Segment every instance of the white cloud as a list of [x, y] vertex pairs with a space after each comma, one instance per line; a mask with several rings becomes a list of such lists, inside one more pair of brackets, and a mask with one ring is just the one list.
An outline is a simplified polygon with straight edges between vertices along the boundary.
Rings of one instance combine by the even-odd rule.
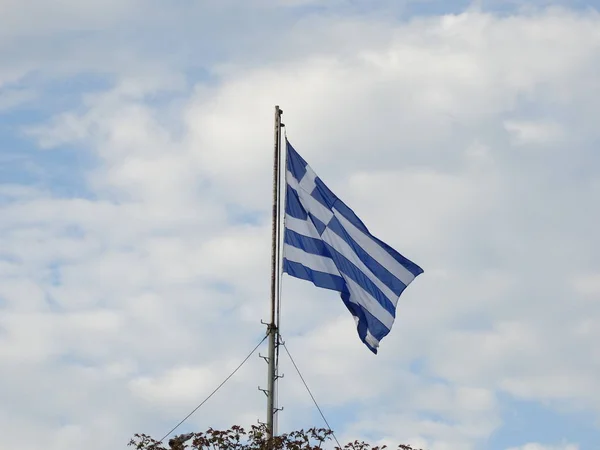
[[600, 275], [596, 274], [581, 274], [574, 279], [573, 282], [575, 290], [580, 294], [584, 296], [596, 299], [600, 297]]
[[[599, 412], [597, 381], [600, 371], [595, 345], [600, 311], [596, 303], [580, 300], [597, 292], [590, 274], [597, 273], [595, 225], [598, 219], [593, 146], [599, 109], [596, 93], [599, 18], [596, 14], [551, 10], [504, 17], [475, 12], [396, 23], [374, 19], [308, 18], [280, 38], [286, 52], [232, 57], [214, 69], [218, 83], [200, 82], [189, 92], [179, 67], [140, 77], [139, 62], [160, 63], [152, 55], [136, 53], [124, 78], [118, 78], [113, 89], [83, 96], [83, 103], [46, 121], [32, 133], [48, 156], [58, 146], [71, 145], [96, 157], [99, 165], [85, 178], [96, 199], [68, 199], [18, 186], [1, 188], [11, 201], [1, 204], [0, 295], [2, 302], [0, 353], [5, 384], [0, 392], [9, 399], [28, 398], [21, 410], [0, 416], [13, 444], [23, 429], [38, 429], [29, 446], [104, 448], [120, 445], [136, 431], [159, 434], [196, 405], [253, 346], [268, 308], [270, 178], [273, 104], [282, 105], [289, 138], [327, 184], [358, 212], [374, 233], [422, 265], [426, 271], [403, 295], [395, 328], [376, 358], [363, 348], [337, 295], [288, 278], [284, 283], [284, 336], [323, 407], [352, 415], [341, 423], [339, 435], [412, 443], [434, 450], [480, 448], [501, 423], [498, 393], [539, 401], [557, 401]], [[223, 425], [261, 415], [264, 368], [257, 358], [191, 421], [191, 426]], [[287, 362], [282, 388], [282, 429], [313, 422], [310, 403]], [[92, 25], [129, 19], [128, 4], [88, 11]], [[519, 139], [547, 149], [541, 152], [513, 152], [507, 126]], [[568, 162], [582, 160], [589, 173], [565, 164], [564, 148], [569, 148]], [[44, 398], [43, 411], [33, 414], [33, 398]], [[157, 94], [178, 96], [173, 102], [155, 102]], [[409, 370], [415, 360], [423, 366], [419, 372]]]
[[536, 443], [529, 443], [522, 446], [516, 447], [512, 447], [506, 450], [579, 450], [579, 446], [574, 444], [566, 444], [554, 446], [553, 445], [549, 446]]
[[218, 385], [214, 368], [194, 367], [181, 367], [172, 369], [158, 379], [143, 377], [132, 380], [130, 384], [133, 393], [142, 397], [150, 401], [169, 404], [176, 402], [186, 401], [189, 397], [196, 398], [206, 397], [210, 392], [211, 385]]
[[552, 123], [517, 121], [505, 121], [505, 127], [511, 136], [511, 139], [515, 145], [540, 144], [555, 144], [563, 138], [564, 133], [559, 124]]

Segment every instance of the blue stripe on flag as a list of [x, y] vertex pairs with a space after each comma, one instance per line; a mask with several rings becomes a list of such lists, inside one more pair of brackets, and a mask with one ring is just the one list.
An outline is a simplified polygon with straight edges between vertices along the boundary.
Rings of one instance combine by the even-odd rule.
[[423, 269], [403, 256], [391, 247], [380, 240], [371, 234], [365, 225], [347, 205], [327, 189], [320, 179], [317, 178], [316, 184], [321, 193], [326, 189], [335, 199], [332, 203], [337, 211], [357, 228], [362, 231], [374, 240], [391, 256], [408, 270], [415, 277], [424, 272]]
[[395, 318], [395, 308], [391, 301], [383, 293], [357, 266], [327, 243], [324, 243], [331, 256], [331, 258], [341, 273], [345, 275], [357, 284], [373, 298], [388, 312]]
[[284, 229], [284, 243], [303, 250], [308, 253], [321, 256], [330, 257], [324, 243], [321, 239], [317, 239], [302, 235], [290, 229]]
[[331, 209], [333, 207], [345, 218], [357, 228], [377, 242], [388, 254], [407, 269], [415, 277], [424, 272], [423, 269], [403, 256], [395, 250], [371, 234], [368, 229], [364, 224], [349, 207], [324, 185], [321, 179], [318, 176], [315, 180], [316, 188], [312, 193], [312, 197], [319, 201], [322, 205]]
[[320, 220], [312, 214], [309, 213], [308, 216], [309, 216], [311, 221], [314, 225], [319, 235], [322, 235], [326, 228], [326, 225]]
[[309, 216], [306, 211], [300, 202], [297, 194], [294, 189], [287, 185], [286, 188], [286, 201], [285, 208], [286, 216], [290, 216], [296, 218], [304, 220]]
[[350, 301], [350, 294], [346, 290], [346, 285], [344, 280], [338, 276], [313, 270], [306, 267], [301, 264], [283, 258], [283, 271], [294, 277], [312, 282], [315, 286], [340, 292], [342, 301], [353, 316], [358, 318], [357, 330], [361, 341], [367, 345], [372, 352], [377, 353], [377, 349], [371, 346], [365, 341], [367, 334], [367, 330], [379, 341], [390, 332], [384, 325], [361, 306]]
[[365, 233], [370, 234], [367, 228], [364, 224], [348, 206], [341, 200], [324, 184], [320, 178], [316, 178], [315, 183], [320, 193], [323, 197], [326, 203], [334, 207], [349, 221], [356, 227]]
[[351, 302], [349, 293], [343, 292], [345, 293], [341, 293], [341, 297], [345, 305], [352, 315], [358, 318], [357, 330], [362, 342], [370, 348], [375, 353], [377, 353], [377, 349], [369, 345], [366, 341], [367, 331], [379, 341], [391, 331], [386, 327], [376, 318], [360, 305]]
[[313, 196], [325, 206], [331, 208], [334, 206], [339, 199], [333, 193], [321, 180], [318, 176], [315, 180], [316, 189], [314, 191], [318, 192], [319, 198], [317, 198], [313, 193]]
[[287, 155], [287, 168], [299, 182], [303, 177], [306, 172], [306, 168], [307, 164], [304, 160], [295, 150], [290, 143], [286, 141]]
[[316, 189], [312, 192], [312, 197], [328, 208], [334, 208], [357, 228], [365, 233], [378, 243], [397, 261], [416, 277], [423, 272], [423, 269], [403, 256], [395, 250], [371, 234], [365, 225], [348, 206], [333, 193], [322, 181], [318, 176], [315, 180]]
[[315, 180], [315, 185], [316, 187], [311, 194], [312, 197], [324, 206], [329, 209], [333, 207], [335, 203], [335, 198], [332, 202], [332, 197], [327, 194], [320, 186], [323, 186], [318, 177]]
[[373, 282], [353, 263], [329, 244], [322, 240], [302, 235], [287, 228], [284, 232], [284, 243], [303, 250], [308, 253], [331, 258], [340, 272], [345, 275], [357, 284], [372, 297], [388, 312], [395, 317], [395, 308], [393, 304]]
[[335, 275], [310, 269], [297, 262], [290, 261], [285, 258], [283, 260], [283, 271], [292, 276], [312, 282], [315, 286], [340, 292], [346, 292], [346, 284], [342, 277]]
[[404, 283], [396, 277], [372, 257], [353, 240], [341, 225], [338, 219], [334, 217], [327, 227], [348, 243], [359, 258], [372, 273], [398, 296], [399, 296], [406, 287]]
[[409, 271], [412, 275], [416, 277], [424, 272], [422, 268], [405, 257], [399, 253], [394, 249], [379, 239], [374, 236], [370, 235], [379, 245], [383, 248], [397, 261]]

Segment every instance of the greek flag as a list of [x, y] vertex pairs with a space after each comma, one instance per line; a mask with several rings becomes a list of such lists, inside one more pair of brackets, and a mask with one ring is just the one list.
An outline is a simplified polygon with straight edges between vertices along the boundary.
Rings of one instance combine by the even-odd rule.
[[286, 139], [287, 152], [286, 177], [286, 198], [284, 226], [283, 271], [291, 276], [310, 281], [316, 286], [340, 292], [342, 300], [356, 321], [359, 338], [376, 355], [379, 343], [391, 330], [395, 317], [397, 301], [401, 293], [424, 270], [372, 235], [350, 208], [331, 192]]

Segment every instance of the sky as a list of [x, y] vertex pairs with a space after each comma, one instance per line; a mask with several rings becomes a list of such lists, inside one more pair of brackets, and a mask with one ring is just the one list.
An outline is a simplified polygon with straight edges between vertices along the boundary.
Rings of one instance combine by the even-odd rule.
[[[281, 106], [289, 140], [320, 177], [367, 225], [371, 232], [425, 269], [400, 297], [395, 325], [374, 356], [358, 339], [353, 320], [336, 293], [283, 276], [281, 335], [340, 441], [363, 439], [375, 444], [409, 444], [431, 450], [595, 450], [600, 439], [600, 209], [600, 127], [600, 5], [599, 1], [435, 0], [85, 0], [0, 0], [0, 447], [55, 450], [124, 448], [135, 432], [161, 437], [211, 392], [264, 336], [269, 311], [271, 178], [274, 105]], [[257, 352], [227, 384], [178, 430], [183, 431], [254, 424], [265, 418], [266, 365]], [[281, 356], [279, 431], [325, 425], [285, 354]]]

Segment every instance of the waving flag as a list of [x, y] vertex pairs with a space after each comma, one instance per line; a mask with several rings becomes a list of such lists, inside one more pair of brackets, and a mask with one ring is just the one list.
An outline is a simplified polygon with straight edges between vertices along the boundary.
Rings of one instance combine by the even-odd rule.
[[340, 292], [342, 300], [355, 319], [360, 339], [373, 353], [377, 353], [379, 342], [390, 332], [395, 318], [397, 301], [404, 289], [424, 270], [372, 235], [352, 210], [330, 191], [286, 139], [287, 153], [285, 222], [283, 254], [283, 271], [294, 277], [310, 281], [316, 286]]

